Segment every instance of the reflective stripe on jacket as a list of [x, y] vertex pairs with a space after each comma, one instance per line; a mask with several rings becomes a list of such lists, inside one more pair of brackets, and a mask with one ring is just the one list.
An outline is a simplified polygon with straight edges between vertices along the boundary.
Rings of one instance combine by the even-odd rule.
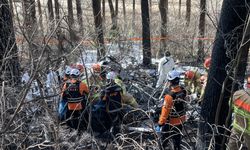
[[233, 127], [240, 131], [245, 133], [250, 134], [250, 94], [250, 89], [245, 90], [240, 90], [235, 92], [233, 99], [233, 106], [234, 112], [235, 114], [233, 123]]
[[[172, 125], [179, 125], [183, 123], [186, 119], [185, 111], [184, 106], [184, 102], [183, 100], [181, 101], [181, 98], [185, 98], [186, 94], [186, 90], [185, 92], [180, 86], [176, 86], [171, 89], [171, 93], [167, 94], [164, 98], [164, 102], [159, 120], [158, 124], [162, 125], [166, 123], [170, 123]], [[179, 98], [180, 100], [178, 100]]]

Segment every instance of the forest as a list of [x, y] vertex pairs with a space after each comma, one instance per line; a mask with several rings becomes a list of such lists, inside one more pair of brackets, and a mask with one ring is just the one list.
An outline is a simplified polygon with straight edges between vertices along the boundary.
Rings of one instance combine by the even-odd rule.
[[[144, 149], [149, 150], [178, 149], [218, 150], [231, 149], [250, 149], [250, 72], [249, 59], [250, 20], [249, 16], [250, 0], [0, 0], [0, 121], [0, 149], [43, 149], [48, 150], [53, 149]], [[70, 100], [79, 98], [83, 99], [79, 104], [83, 107], [71, 109], [69, 104], [78, 102]], [[118, 89], [119, 104], [113, 102], [112, 97], [118, 96], [110, 92], [113, 87], [117, 87], [115, 93]], [[178, 92], [174, 94], [173, 89], [178, 86], [184, 93], [185, 97], [178, 97]], [[79, 97], [74, 97], [69, 93], [72, 88], [77, 88]], [[181, 120], [180, 124], [174, 126], [171, 122], [172, 118]], [[178, 108], [183, 105], [184, 116]], [[120, 107], [114, 112], [109, 109], [113, 108]], [[173, 67], [167, 66], [173, 60]], [[165, 111], [169, 116], [164, 118]]]

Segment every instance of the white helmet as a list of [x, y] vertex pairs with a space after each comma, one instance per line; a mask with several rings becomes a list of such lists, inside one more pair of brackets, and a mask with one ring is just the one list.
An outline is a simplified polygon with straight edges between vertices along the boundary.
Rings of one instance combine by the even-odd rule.
[[65, 70], [65, 74], [67, 75], [70, 75], [71, 71], [71, 67], [67, 66]]
[[71, 76], [79, 76], [80, 75], [80, 71], [77, 69], [72, 69], [70, 73]]
[[175, 78], [180, 78], [180, 72], [176, 71], [177, 70], [173, 70], [169, 72], [167, 76], [167, 80], [171, 81], [172, 80], [177, 79]]
[[114, 72], [112, 71], [108, 73], [107, 72], [106, 79], [109, 79], [114, 80], [117, 76], [118, 75]]

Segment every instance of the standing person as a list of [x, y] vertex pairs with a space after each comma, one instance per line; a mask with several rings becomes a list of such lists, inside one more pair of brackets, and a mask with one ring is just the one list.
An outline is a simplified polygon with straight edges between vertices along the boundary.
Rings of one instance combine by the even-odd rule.
[[158, 71], [159, 77], [157, 82], [156, 87], [160, 87], [165, 82], [168, 72], [174, 69], [175, 65], [175, 63], [169, 51], [166, 51], [163, 58], [161, 58], [158, 66]]
[[202, 102], [204, 96], [206, 84], [207, 83], [208, 73], [211, 63], [211, 57], [207, 58], [206, 58], [203, 65], [204, 65], [205, 70], [206, 68], [206, 73], [204, 74], [200, 80], [202, 81], [203, 85], [202, 86], [200, 98], [200, 102]]
[[250, 94], [250, 74], [248, 74], [247, 77], [247, 88], [245, 91], [244, 89], [236, 91], [233, 96], [232, 106], [233, 106], [234, 117], [233, 122], [233, 126], [228, 145], [230, 150], [239, 150], [243, 145], [243, 141], [244, 141], [247, 147], [247, 149], [250, 149]]
[[162, 135], [163, 147], [166, 148], [168, 144], [168, 139], [171, 137], [173, 139], [174, 147], [175, 150], [180, 150], [181, 140], [181, 132], [183, 127], [183, 123], [186, 121], [186, 117], [185, 104], [184, 100], [186, 96], [186, 92], [183, 87], [182, 88], [179, 84], [180, 78], [180, 73], [174, 70], [168, 73], [167, 79], [169, 82], [169, 89], [171, 89], [169, 93], [165, 95], [164, 100], [164, 104], [163, 104], [160, 116], [158, 123], [158, 126], [155, 127], [156, 132], [161, 132]]
[[86, 111], [85, 110], [85, 114], [82, 115], [83, 112], [86, 107], [87, 99], [87, 95], [89, 92], [89, 90], [86, 84], [80, 81], [80, 71], [77, 69], [72, 69], [70, 73], [70, 80], [64, 84], [62, 91], [63, 91], [62, 96], [62, 100], [66, 100], [67, 102], [67, 106], [66, 119], [71, 118], [67, 123], [70, 127], [76, 129], [80, 129], [80, 130], [86, 127], [87, 115], [88, 115]]

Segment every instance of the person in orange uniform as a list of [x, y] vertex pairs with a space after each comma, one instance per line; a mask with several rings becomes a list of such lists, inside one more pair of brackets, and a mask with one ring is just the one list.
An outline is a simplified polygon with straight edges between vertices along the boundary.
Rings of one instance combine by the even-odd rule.
[[71, 128], [78, 129], [82, 130], [85, 126], [86, 128], [86, 122], [88, 119], [88, 115], [85, 110], [85, 112], [83, 116], [82, 114], [83, 112], [86, 107], [87, 97], [88, 92], [89, 94], [89, 90], [87, 86], [87, 85], [79, 80], [80, 75], [80, 71], [77, 69], [72, 69], [70, 73], [70, 80], [67, 81], [64, 85], [62, 91], [62, 99], [67, 101], [67, 108], [68, 110], [66, 116], [67, 120], [68, 118], [72, 118], [67, 121], [67, 123]]
[[169, 93], [165, 95], [164, 100], [164, 104], [163, 104], [160, 116], [158, 123], [158, 126], [155, 127], [156, 132], [161, 132], [163, 144], [163, 147], [166, 148], [168, 143], [168, 139], [171, 137], [173, 139], [174, 147], [175, 150], [179, 150], [180, 149], [181, 141], [181, 136], [182, 126], [185, 121], [186, 121], [185, 102], [184, 100], [187, 94], [183, 87], [182, 88], [179, 84], [180, 78], [180, 73], [175, 70], [168, 72], [168, 74], [167, 79], [169, 83], [169, 87], [170, 91]]

